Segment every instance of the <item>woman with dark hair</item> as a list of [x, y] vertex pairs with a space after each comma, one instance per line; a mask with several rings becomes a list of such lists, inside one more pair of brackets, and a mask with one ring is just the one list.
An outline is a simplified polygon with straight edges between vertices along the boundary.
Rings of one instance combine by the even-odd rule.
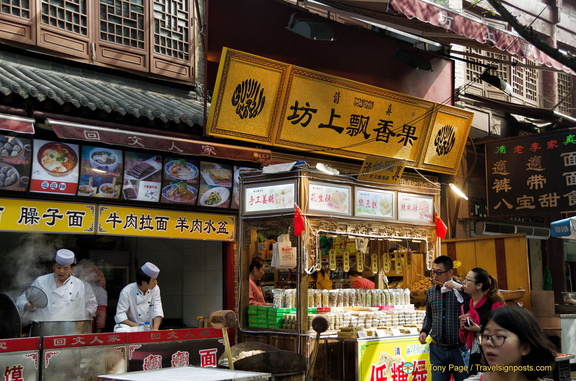
[[264, 260], [260, 257], [253, 257], [251, 262], [249, 266], [249, 305], [267, 305], [270, 303], [266, 303], [261, 287], [260, 288], [259, 283], [265, 273], [264, 268]]
[[315, 289], [324, 290], [322, 289], [331, 290], [333, 285], [327, 272], [322, 268], [308, 277], [309, 289]]
[[462, 290], [471, 295], [470, 301], [461, 305], [460, 328], [459, 332], [460, 338], [470, 350], [470, 358], [468, 370], [470, 374], [476, 374], [478, 371], [477, 367], [480, 365], [481, 355], [480, 350], [476, 336], [481, 329], [481, 325], [488, 315], [490, 311], [496, 308], [504, 306], [505, 302], [499, 290], [497, 280], [489, 274], [485, 269], [477, 267], [469, 271], [463, 281]]
[[492, 381], [516, 381], [537, 380], [544, 376], [551, 371], [555, 363], [556, 349], [543, 333], [535, 317], [526, 309], [515, 306], [506, 306], [493, 310], [489, 313], [486, 323], [481, 329], [479, 337], [482, 350], [482, 360], [485, 372], [472, 376], [467, 380]]

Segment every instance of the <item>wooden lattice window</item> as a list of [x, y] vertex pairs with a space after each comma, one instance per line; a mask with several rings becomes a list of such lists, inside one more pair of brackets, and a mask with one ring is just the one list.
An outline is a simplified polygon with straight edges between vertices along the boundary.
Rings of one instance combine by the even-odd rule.
[[574, 92], [573, 85], [572, 76], [568, 74], [563, 72], [559, 72], [557, 77], [558, 87], [558, 101], [559, 99], [558, 109], [559, 111], [568, 115], [572, 115], [574, 111], [574, 98], [573, 94]]
[[[467, 90], [468, 92], [492, 98], [506, 99], [507, 96], [502, 92], [484, 82], [480, 78], [481, 74], [488, 69], [487, 66], [490, 66], [489, 73], [496, 76], [509, 83], [509, 70], [507, 65], [497, 61], [502, 61], [507, 58], [500, 54], [467, 47], [466, 50], [469, 56], [466, 65], [466, 72]], [[487, 59], [477, 58], [481, 56]]]
[[118, 44], [138, 49], [145, 49], [145, 11], [144, 0], [100, 0], [100, 40]]
[[42, 0], [41, 15], [41, 22], [46, 25], [68, 32], [85, 36], [87, 36], [88, 32], [87, 0]]
[[1, 5], [0, 12], [4, 14], [22, 18], [26, 19], [30, 19], [30, 14], [31, 10], [30, 5], [30, 0], [2, 0]]
[[[539, 99], [538, 95], [539, 89], [539, 82], [538, 69], [528, 67], [513, 65], [511, 71], [512, 85], [514, 92], [514, 97], [516, 101], [520, 101], [523, 103], [535, 106], [539, 106]], [[513, 57], [513, 63], [521, 64], [536, 65], [536, 63], [522, 58]]]
[[192, 2], [184, 0], [154, 0], [154, 35], [153, 39], [154, 53], [184, 60], [190, 60], [190, 11], [189, 6]]

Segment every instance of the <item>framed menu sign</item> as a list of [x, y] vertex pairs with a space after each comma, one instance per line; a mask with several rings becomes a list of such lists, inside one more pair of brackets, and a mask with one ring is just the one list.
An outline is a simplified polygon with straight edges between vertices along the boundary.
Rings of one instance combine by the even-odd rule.
[[162, 159], [160, 155], [146, 153], [132, 152], [125, 152], [125, 156], [124, 177], [122, 189], [122, 199], [130, 200], [155, 202], [160, 200]]
[[208, 207], [227, 208], [230, 206], [230, 201], [232, 197], [233, 174], [232, 167], [233, 166], [210, 162], [200, 162], [200, 188], [199, 197], [197, 205]]
[[419, 222], [432, 223], [433, 219], [434, 206], [433, 205], [433, 196], [416, 195], [412, 194], [398, 192], [398, 220]]
[[349, 186], [336, 185], [324, 183], [320, 183], [309, 181], [308, 198], [308, 211], [314, 211], [331, 214], [351, 215], [351, 187]]
[[161, 197], [161, 203], [182, 203], [195, 205], [197, 200], [198, 192], [199, 175], [198, 162], [194, 160], [190, 160], [181, 158], [165, 157], [163, 168], [163, 179]]
[[120, 198], [120, 191], [122, 183], [123, 161], [122, 151], [105, 148], [90, 146], [81, 146], [80, 178], [77, 195], [87, 197], [100, 197], [116, 199]]
[[79, 165], [79, 146], [74, 144], [70, 144], [58, 142], [34, 139], [32, 174], [30, 185], [30, 192], [63, 194], [68, 195], [76, 195], [76, 191], [78, 187]]
[[0, 189], [4, 190], [23, 191], [27, 191], [29, 186], [32, 152], [31, 138], [19, 138], [12, 136], [0, 135]]
[[251, 184], [244, 187], [243, 192], [242, 202], [244, 214], [276, 213], [281, 212], [293, 212], [294, 208], [296, 188], [296, 180], [283, 181], [271, 183]]
[[355, 188], [355, 192], [354, 213], [356, 216], [375, 217], [391, 219], [394, 218], [395, 192], [391, 191], [380, 191], [364, 188]]

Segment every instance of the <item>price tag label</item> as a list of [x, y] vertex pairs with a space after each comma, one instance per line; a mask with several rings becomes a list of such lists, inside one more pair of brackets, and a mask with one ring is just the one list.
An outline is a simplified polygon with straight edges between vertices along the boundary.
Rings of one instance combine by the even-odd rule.
[[384, 271], [387, 273], [390, 272], [390, 258], [388, 254], [386, 253], [384, 254], [382, 254], [382, 259]]
[[398, 328], [391, 328], [392, 337], [393, 336], [398, 336], [402, 335], [402, 334]]
[[336, 269], [336, 254], [334, 249], [330, 249], [329, 252], [329, 268], [331, 271], [335, 271]]
[[378, 271], [378, 258], [377, 254], [372, 254], [371, 257], [371, 269], [373, 273], [377, 273]]
[[350, 262], [349, 257], [349, 253], [347, 250], [343, 252], [343, 270], [344, 272], [348, 272], [350, 269]]
[[367, 336], [367, 332], [365, 331], [358, 331], [357, 334], [358, 334], [358, 338], [366, 338]]
[[382, 330], [376, 330], [375, 332], [377, 337], [385, 337], [386, 335], [386, 331]]
[[410, 332], [410, 334], [418, 334], [420, 333], [418, 329], [415, 327], [408, 327], [408, 328]]

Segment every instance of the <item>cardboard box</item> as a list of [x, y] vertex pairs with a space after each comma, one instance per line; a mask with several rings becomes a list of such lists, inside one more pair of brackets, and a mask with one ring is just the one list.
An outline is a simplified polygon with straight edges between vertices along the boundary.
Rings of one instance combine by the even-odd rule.
[[555, 315], [554, 296], [554, 291], [534, 290], [531, 291], [532, 305], [532, 311], [535, 316], [551, 316]]

